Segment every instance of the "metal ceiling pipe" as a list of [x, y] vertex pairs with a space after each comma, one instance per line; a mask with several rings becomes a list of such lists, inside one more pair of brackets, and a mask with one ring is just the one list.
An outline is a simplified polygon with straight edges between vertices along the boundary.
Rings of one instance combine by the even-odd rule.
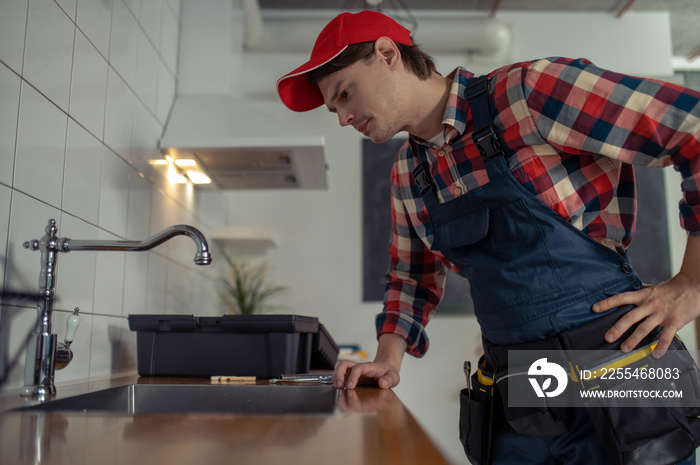
[[[432, 13], [412, 12], [413, 17], [417, 20], [418, 26], [412, 38], [428, 53], [468, 53], [485, 58], [502, 55], [510, 48], [511, 40], [510, 29], [506, 23], [489, 17], [468, 15], [463, 12], [448, 12]], [[263, 14], [257, 0], [242, 0], [244, 49], [251, 52], [290, 53], [310, 53], [317, 35], [338, 12], [320, 11], [301, 12], [296, 11], [274, 10]]]

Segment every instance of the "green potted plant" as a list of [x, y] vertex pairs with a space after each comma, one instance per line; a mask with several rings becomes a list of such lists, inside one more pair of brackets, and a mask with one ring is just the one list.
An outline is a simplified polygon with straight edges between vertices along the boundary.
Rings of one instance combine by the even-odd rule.
[[228, 273], [226, 277], [222, 278], [219, 293], [224, 307], [227, 313], [249, 315], [263, 313], [278, 307], [268, 303], [271, 299], [284, 292], [287, 288], [283, 286], [274, 285], [269, 282], [270, 266], [268, 259], [255, 265], [249, 261], [236, 258], [225, 257], [228, 265]]

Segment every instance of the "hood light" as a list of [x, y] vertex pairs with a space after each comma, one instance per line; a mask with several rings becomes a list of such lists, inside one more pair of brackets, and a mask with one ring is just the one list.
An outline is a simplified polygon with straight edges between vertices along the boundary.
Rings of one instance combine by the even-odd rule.
[[194, 184], [209, 184], [212, 182], [210, 177], [203, 173], [202, 171], [190, 169], [185, 170], [186, 175], [190, 180]]
[[173, 184], [185, 184], [189, 181], [194, 184], [209, 184], [212, 182], [209, 176], [206, 175], [198, 164], [196, 160], [192, 159], [174, 159], [169, 155], [165, 155], [164, 159], [155, 159], [148, 162], [155, 166], [167, 166], [167, 176], [169, 181]]
[[171, 184], [186, 184], [188, 180], [187, 177], [180, 173], [178, 169], [174, 165], [170, 164], [168, 166], [167, 177]]

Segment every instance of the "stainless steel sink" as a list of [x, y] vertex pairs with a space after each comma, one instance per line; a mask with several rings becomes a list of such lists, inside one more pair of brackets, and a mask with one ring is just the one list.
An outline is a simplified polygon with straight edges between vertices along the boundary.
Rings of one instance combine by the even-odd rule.
[[147, 414], [186, 414], [190, 413], [283, 415], [288, 414], [331, 414], [336, 408], [336, 390], [330, 385], [196, 385], [160, 384], [132, 384], [22, 407], [14, 411], [109, 413], [132, 415]]

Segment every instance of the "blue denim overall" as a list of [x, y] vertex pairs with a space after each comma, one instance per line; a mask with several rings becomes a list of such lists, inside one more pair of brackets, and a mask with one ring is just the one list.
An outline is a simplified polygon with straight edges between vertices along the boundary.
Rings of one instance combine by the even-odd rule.
[[[506, 156], [496, 148], [492, 153], [482, 153], [489, 178], [488, 183], [445, 203], [438, 203], [432, 184], [425, 147], [411, 144], [420, 163], [414, 172], [432, 224], [434, 239], [431, 249], [440, 252], [461, 270], [470, 283], [475, 312], [484, 337], [493, 344], [513, 344], [545, 339], [599, 317], [591, 309], [592, 304], [612, 295], [640, 289], [643, 284], [632, 268], [626, 253], [619, 253], [597, 242], [577, 229], [519, 183], [508, 168]], [[609, 463], [604, 451], [584, 413], [579, 412], [569, 432], [553, 438], [534, 438], [521, 436], [509, 429], [507, 424], [496, 433], [492, 456], [494, 464], [541, 464], [558, 463], [587, 465]], [[487, 103], [485, 108], [479, 108], [471, 98], [472, 114], [490, 110]], [[476, 119], [477, 132], [489, 128], [480, 128]]]

